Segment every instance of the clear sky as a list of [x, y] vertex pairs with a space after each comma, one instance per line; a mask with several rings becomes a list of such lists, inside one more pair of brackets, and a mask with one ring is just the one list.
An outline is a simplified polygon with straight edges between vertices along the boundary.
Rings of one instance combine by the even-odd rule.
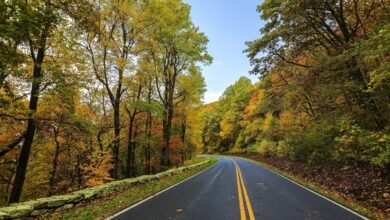
[[253, 82], [257, 81], [257, 77], [249, 75], [248, 71], [251, 69], [248, 59], [243, 51], [246, 47], [245, 42], [253, 40], [260, 36], [259, 29], [264, 24], [256, 10], [257, 6], [263, 1], [260, 0], [183, 0], [192, 6], [191, 15], [194, 24], [199, 27], [201, 31], [207, 35], [210, 41], [208, 47], [210, 55], [214, 58], [213, 64], [209, 66], [203, 67], [203, 75], [205, 78], [208, 90], [205, 95], [205, 103], [209, 103], [217, 100], [227, 86], [231, 85], [241, 76], [248, 76]]

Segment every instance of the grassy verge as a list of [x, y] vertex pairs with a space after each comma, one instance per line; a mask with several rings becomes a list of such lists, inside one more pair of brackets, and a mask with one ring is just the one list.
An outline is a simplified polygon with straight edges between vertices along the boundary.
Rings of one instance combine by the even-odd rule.
[[336, 202], [357, 212], [358, 213], [371, 219], [386, 219], [386, 216], [382, 213], [380, 213], [363, 206], [357, 202], [351, 199], [346, 198], [336, 192], [326, 189], [320, 185], [299, 177], [287, 172], [283, 171], [278, 168], [257, 160], [253, 160], [248, 158], [242, 157], [237, 157], [260, 165], [268, 169], [289, 179], [318, 193]]
[[[191, 170], [155, 181], [145, 184], [135, 186], [128, 190], [108, 196], [102, 199], [98, 199], [87, 203], [82, 203], [70, 209], [55, 212], [49, 216], [42, 217], [45, 219], [62, 219], [66, 220], [73, 219], [87, 220], [92, 219], [103, 219], [140, 201], [190, 177], [208, 168], [217, 162], [217, 159], [210, 159], [213, 161], [192, 170]], [[205, 158], [196, 158], [188, 162], [184, 165], [189, 165], [201, 162], [205, 160]]]

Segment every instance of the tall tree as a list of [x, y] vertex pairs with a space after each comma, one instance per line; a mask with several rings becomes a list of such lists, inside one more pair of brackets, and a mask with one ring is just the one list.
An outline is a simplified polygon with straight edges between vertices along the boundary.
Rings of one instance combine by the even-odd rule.
[[154, 65], [156, 89], [160, 100], [165, 109], [163, 117], [163, 137], [164, 141], [161, 152], [161, 166], [165, 168], [170, 166], [170, 144], [172, 121], [175, 106], [184, 100], [184, 95], [177, 92], [177, 79], [180, 75], [185, 73], [192, 65], [198, 62], [203, 62], [207, 63], [211, 62], [211, 58], [207, 53], [206, 46], [208, 41], [207, 37], [196, 28], [191, 21], [190, 16], [190, 7], [186, 4], [179, 0], [168, 0], [166, 1], [153, 1], [147, 2], [145, 6], [148, 14], [150, 13], [151, 21], [154, 25], [147, 29], [147, 32], [150, 37], [145, 44], [150, 46], [149, 54]]
[[9, 203], [14, 203], [19, 201], [22, 191], [26, 173], [27, 166], [36, 129], [36, 114], [41, 88], [43, 74], [42, 69], [47, 48], [47, 41], [55, 26], [57, 20], [55, 10], [51, 4], [51, 1], [36, 1], [33, 3], [19, 3], [20, 14], [18, 16], [20, 20], [20, 25], [24, 25], [21, 30], [23, 32], [25, 41], [30, 50], [30, 55], [33, 65], [33, 71], [31, 81], [31, 85], [29, 107], [29, 111], [26, 130], [22, 147], [18, 162], [13, 188], [9, 199]]
[[85, 42], [82, 42], [89, 54], [89, 58], [92, 68], [97, 80], [102, 84], [108, 95], [113, 111], [113, 115], [114, 139], [112, 143], [113, 159], [114, 169], [113, 167], [112, 176], [115, 180], [119, 178], [119, 155], [122, 123], [121, 120], [121, 104], [123, 100], [123, 95], [127, 90], [124, 86], [124, 78], [130, 76], [132, 67], [136, 53], [135, 48], [138, 34], [140, 30], [138, 26], [139, 24], [136, 17], [137, 1], [121, 1], [117, 2], [107, 1], [101, 1], [99, 5], [98, 27], [94, 30], [90, 31], [89, 27], [86, 27], [87, 35]]

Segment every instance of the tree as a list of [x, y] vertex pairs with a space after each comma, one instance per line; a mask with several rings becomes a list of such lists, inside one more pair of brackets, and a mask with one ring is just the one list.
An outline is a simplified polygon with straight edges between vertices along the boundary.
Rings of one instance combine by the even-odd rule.
[[[261, 4], [257, 9], [266, 23], [261, 30], [262, 36], [258, 39], [248, 43], [247, 54], [253, 66], [252, 73], [261, 76], [260, 82], [256, 83], [249, 95], [247, 90], [236, 90], [237, 85], [229, 86], [218, 103], [219, 107], [210, 112], [207, 123], [203, 129], [203, 138], [206, 150], [216, 146], [223, 151], [240, 151], [255, 152], [268, 156], [279, 156], [310, 163], [324, 163], [328, 162], [353, 165], [357, 163], [373, 165], [377, 167], [388, 167], [388, 160], [384, 158], [389, 155], [387, 146], [388, 120], [388, 92], [384, 89], [388, 84], [388, 61], [386, 41], [388, 33], [388, 15], [389, 6], [381, 1], [363, 1], [325, 0], [321, 1], [303, 0], [290, 1], [270, 0]], [[235, 148], [230, 147], [231, 143], [235, 143]]]
[[174, 107], [184, 100], [184, 95], [177, 92], [177, 80], [180, 75], [185, 73], [191, 66], [198, 62], [203, 62], [207, 63], [211, 62], [211, 57], [207, 54], [206, 47], [208, 41], [205, 35], [198, 30], [192, 23], [189, 15], [190, 11], [190, 7], [179, 0], [169, 0], [164, 2], [156, 1], [151, 1], [146, 3], [146, 8], [147, 12], [151, 17], [151, 24], [147, 30], [147, 34], [151, 37], [144, 44], [150, 47], [149, 51], [153, 65], [156, 87], [158, 94], [160, 100], [165, 109], [163, 117], [163, 136], [164, 142], [161, 153], [161, 165], [166, 168], [170, 166], [169, 156], [172, 121], [174, 111]]
[[31, 84], [29, 107], [29, 111], [26, 130], [24, 135], [24, 139], [21, 152], [19, 158], [13, 188], [9, 199], [9, 203], [14, 203], [19, 201], [22, 191], [26, 173], [26, 170], [33, 140], [36, 129], [36, 118], [35, 114], [37, 110], [39, 97], [41, 90], [41, 84], [43, 75], [42, 71], [47, 45], [47, 40], [53, 30], [56, 20], [55, 12], [49, 1], [38, 1], [34, 4], [21, 3], [16, 7], [20, 7], [21, 12], [18, 16], [20, 20], [20, 24], [27, 25], [32, 29], [21, 28], [22, 32], [24, 32], [24, 40], [30, 49], [30, 55], [33, 65], [33, 70]]
[[[29, 95], [28, 108], [27, 113], [21, 117], [18, 115], [3, 114], [6, 116], [21, 121], [26, 121], [26, 130], [1, 153], [6, 154], [21, 142], [23, 143], [18, 161], [12, 190], [9, 199], [9, 203], [13, 203], [19, 201], [25, 180], [26, 171], [35, 134], [38, 120], [37, 116], [38, 104], [41, 94], [51, 83], [49, 78], [55, 76], [56, 66], [49, 62], [45, 62], [48, 49], [53, 46], [51, 40], [56, 29], [56, 25], [60, 24], [61, 20], [59, 15], [66, 11], [61, 3], [54, 1], [43, 1], [37, 0], [30, 2], [19, 2], [21, 1], [2, 2], [1, 7], [5, 9], [2, 19], [5, 19], [6, 29], [2, 43], [6, 44], [6, 48], [8, 55], [15, 54], [15, 57], [10, 59], [2, 64], [2, 70], [10, 71], [16, 70], [19, 66], [19, 61], [26, 65], [20, 65], [20, 72], [31, 69], [32, 73], [28, 83], [30, 87], [29, 92], [26, 91], [22, 96], [18, 97], [11, 94], [10, 85], [6, 80], [6, 77], [11, 75], [11, 73], [1, 71], [1, 80], [2, 88], [5, 84], [9, 95], [14, 96], [12, 101], [15, 102]], [[30, 51], [22, 56], [20, 48]], [[56, 49], [49, 51], [49, 55], [56, 54]], [[20, 59], [29, 56], [29, 61]], [[12, 69], [7, 69], [10, 64], [14, 65]], [[18, 77], [16, 73], [11, 76]], [[64, 18], [71, 13], [66, 15], [62, 14]], [[25, 68], [29, 66], [32, 68]]]
[[149, 1], [100, 1], [96, 2], [73, 0], [60, 1], [54, 0], [33, 0], [29, 1], [0, 1], [0, 204], [36, 198], [44, 194], [51, 195], [71, 192], [85, 187], [94, 186], [116, 179], [152, 173], [168, 168], [169, 162], [176, 165], [191, 157], [194, 147], [191, 127], [188, 122], [189, 112], [201, 103], [201, 98], [204, 92], [204, 81], [198, 64], [210, 62], [206, 49], [207, 39], [189, 19], [190, 7], [179, 0]]
[[86, 37], [82, 43], [87, 51], [92, 69], [98, 81], [102, 84], [108, 95], [113, 111], [113, 115], [114, 139], [112, 143], [113, 159], [114, 169], [113, 167], [112, 176], [115, 180], [119, 178], [119, 151], [121, 142], [120, 137], [122, 125], [121, 120], [121, 104], [123, 95], [127, 90], [124, 86], [124, 79], [132, 74], [132, 65], [135, 65], [133, 60], [136, 55], [136, 42], [140, 30], [137, 18], [137, 2], [128, 1], [122, 2], [109, 2], [102, 1], [99, 6], [98, 26], [91, 31], [86, 27]]
[[[359, 56], [347, 53], [359, 39], [367, 38], [372, 32], [374, 27], [389, 19], [384, 15], [388, 13], [388, 6], [384, 5], [379, 1], [330, 1], [326, 0], [320, 1], [291, 1], [287, 3], [277, 0], [264, 2], [258, 9], [263, 19], [269, 21], [261, 31], [264, 37], [248, 43], [247, 54], [254, 66], [253, 73], [264, 74], [272, 69], [274, 65], [280, 62], [303, 69], [317, 75], [321, 74], [338, 73], [334, 79], [339, 79], [350, 82], [348, 84], [344, 83], [344, 95], [357, 110], [356, 114], [360, 111], [371, 111], [370, 120], [374, 122], [377, 129], [383, 129], [386, 122], [385, 112], [381, 109], [377, 95], [373, 93], [367, 93], [370, 78], [361, 62]], [[260, 52], [264, 52], [265, 56], [259, 56]]]

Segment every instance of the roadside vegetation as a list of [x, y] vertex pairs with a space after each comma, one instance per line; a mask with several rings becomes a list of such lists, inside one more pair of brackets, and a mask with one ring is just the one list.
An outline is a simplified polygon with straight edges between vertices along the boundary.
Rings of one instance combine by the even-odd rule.
[[[177, 174], [154, 181], [147, 184], [143, 184], [135, 186], [128, 190], [110, 195], [101, 199], [91, 201], [86, 203], [82, 203], [70, 209], [59, 211], [50, 215], [40, 217], [43, 219], [62, 219], [66, 220], [71, 219], [103, 219], [112, 215], [138, 202], [163, 190], [169, 187], [203, 171], [217, 162], [218, 159], [208, 158], [211, 162], [194, 169]], [[200, 158], [188, 161], [186, 165], [191, 165], [207, 160], [204, 158]]]
[[197, 111], [200, 126], [197, 135], [201, 141], [200, 145], [206, 153], [248, 153], [264, 162], [317, 183], [348, 198], [379, 212], [390, 214], [390, 128], [389, 124], [390, 72], [390, 19], [389, 15], [390, 5], [384, 1], [309, 1], [295, 0], [291, 1], [267, 0], [257, 8], [266, 25], [261, 29], [261, 38], [247, 43], [247, 54], [253, 66], [253, 73], [260, 77], [260, 81], [254, 84], [248, 78], [242, 77], [235, 83], [227, 88], [218, 102], [204, 106]]

